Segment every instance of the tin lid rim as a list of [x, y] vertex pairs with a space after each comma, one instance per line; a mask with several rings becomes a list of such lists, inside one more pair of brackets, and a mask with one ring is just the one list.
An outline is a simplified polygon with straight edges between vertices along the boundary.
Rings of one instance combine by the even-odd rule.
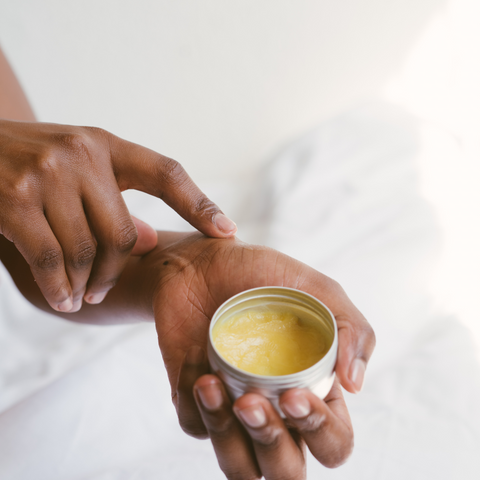
[[[228, 369], [230, 374], [243, 379], [246, 375], [254, 381], [257, 380], [263, 382], [268, 381], [283, 382], [288, 382], [295, 379], [300, 373], [303, 377], [316, 374], [318, 370], [327, 365], [332, 361], [331, 356], [333, 351], [335, 356], [333, 364], [333, 371], [335, 367], [338, 347], [338, 329], [335, 317], [329, 308], [320, 300], [308, 293], [300, 290], [288, 287], [272, 286], [265, 286], [245, 290], [229, 298], [218, 307], [213, 316], [210, 323], [208, 345], [215, 353], [218, 360]], [[286, 375], [261, 375], [245, 371], [232, 364], [223, 358], [216, 348], [212, 340], [212, 332], [216, 318], [223, 307], [245, 293], [273, 289], [271, 288], [293, 292], [300, 293], [309, 297], [315, 302], [319, 303], [328, 313], [333, 321], [334, 333], [332, 344], [326, 354], [320, 360], [309, 367], [301, 371]]]

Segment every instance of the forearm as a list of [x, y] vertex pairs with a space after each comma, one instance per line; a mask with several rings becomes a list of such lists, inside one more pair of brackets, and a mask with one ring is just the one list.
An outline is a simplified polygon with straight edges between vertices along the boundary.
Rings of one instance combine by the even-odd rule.
[[112, 288], [103, 302], [97, 305], [91, 305], [84, 303], [80, 311], [72, 314], [55, 311], [49, 305], [35, 282], [29, 266], [23, 257], [12, 243], [0, 235], [0, 259], [8, 270], [17, 287], [26, 299], [39, 308], [47, 312], [65, 319], [82, 323], [99, 324], [109, 324], [128, 323], [138, 321], [153, 321], [153, 312], [152, 301], [158, 284], [161, 279], [164, 268], [162, 258], [167, 247], [185, 235], [181, 233], [167, 232], [158, 232], [158, 246], [150, 253], [142, 257], [131, 256], [127, 266], [123, 272], [116, 286]]
[[0, 48], [0, 118], [12, 120], [25, 121], [36, 121], [35, 116], [26, 96], [15, 75], [6, 58]]

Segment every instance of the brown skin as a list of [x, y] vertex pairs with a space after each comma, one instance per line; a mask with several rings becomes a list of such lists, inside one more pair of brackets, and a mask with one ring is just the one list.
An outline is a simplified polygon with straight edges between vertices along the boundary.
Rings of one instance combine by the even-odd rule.
[[[131, 257], [117, 285], [101, 305], [86, 305], [78, 313], [64, 314], [52, 311], [34, 281], [27, 264], [12, 244], [0, 240], [0, 258], [7, 267], [25, 297], [41, 308], [73, 321], [95, 323], [116, 323], [136, 319], [155, 320], [160, 347], [172, 388], [172, 396], [182, 428], [193, 437], [211, 438], [220, 466], [228, 478], [243, 479], [260, 478], [263, 474], [267, 480], [305, 478], [305, 444], [320, 462], [329, 467], [335, 467], [346, 461], [353, 447], [353, 431], [340, 386], [351, 392], [358, 392], [360, 385], [351, 378], [351, 366], [356, 358], [367, 364], [375, 346], [375, 336], [369, 324], [348, 298], [342, 288], [334, 281], [302, 263], [269, 248], [245, 244], [237, 239], [214, 239], [195, 234], [158, 232], [158, 247], [143, 257]], [[243, 290], [267, 285], [282, 286], [300, 289], [323, 301], [333, 312], [339, 326], [339, 351], [336, 371], [338, 380], [324, 402], [305, 390], [290, 390], [281, 397], [280, 404], [288, 419], [286, 424], [265, 398], [254, 394], [243, 395], [232, 405], [219, 379], [209, 373], [205, 354], [209, 323], [215, 309], [228, 298]], [[252, 417], [261, 419], [263, 414], [264, 422], [251, 428], [245, 420]], [[304, 406], [298, 419], [292, 414], [299, 405]]]
[[22, 121], [28, 121], [32, 122], [36, 120], [32, 109], [24, 92], [6, 58], [2, 50], [0, 48], [0, 118]]
[[[225, 217], [217, 206], [202, 193], [178, 162], [139, 145], [129, 142], [98, 128], [37, 123], [24, 94], [4, 56], [0, 50], [0, 234], [15, 244], [28, 263], [47, 301], [56, 310], [74, 312], [81, 308], [83, 299], [90, 304], [99, 304], [118, 279], [138, 239], [138, 223], [130, 215], [121, 195], [121, 190], [136, 189], [160, 198], [201, 232], [209, 236], [223, 238], [235, 235], [236, 226]], [[154, 248], [155, 232], [143, 226], [142, 247], [138, 246], [137, 251], [144, 252], [146, 247]]]
[[[14, 74], [0, 49], [0, 120], [0, 162], [0, 253], [0, 257], [23, 295], [39, 308], [67, 319], [84, 323], [107, 324], [138, 320], [155, 321], [160, 345], [172, 388], [172, 396], [182, 428], [192, 436], [211, 438], [220, 466], [228, 478], [249, 480], [264, 475], [267, 480], [305, 478], [305, 444], [320, 462], [329, 467], [338, 466], [348, 458], [353, 446], [353, 430], [339, 384], [352, 393], [360, 390], [365, 369], [375, 344], [373, 330], [336, 282], [297, 261], [270, 249], [245, 244], [236, 239], [220, 240], [193, 234], [162, 232], [157, 236], [147, 224], [131, 218], [120, 196], [120, 190], [135, 188], [160, 197], [201, 231], [209, 236], [232, 237], [235, 227], [222, 232], [215, 223], [219, 210], [195, 185], [177, 162], [137, 145], [127, 142], [99, 129], [34, 123], [35, 117]], [[231, 296], [246, 289], [267, 285], [288, 286], [306, 291], [326, 303], [335, 315], [339, 329], [339, 354], [336, 370], [338, 380], [324, 402], [308, 391], [290, 390], [281, 396], [280, 405], [287, 418], [285, 423], [266, 399], [256, 394], [246, 394], [232, 405], [219, 378], [209, 374], [205, 351], [209, 320], [218, 306]], [[73, 304], [72, 313], [59, 312], [59, 307], [68, 297]], [[98, 305], [92, 297], [110, 290], [110, 294]], [[80, 311], [82, 296], [90, 301]]]
[[[35, 122], [36, 118], [27, 98], [5, 56], [0, 48], [0, 119], [7, 119], [16, 121], [31, 122]], [[137, 241], [131, 253], [133, 255], [142, 255], [150, 251], [156, 246], [157, 238], [156, 232], [147, 224], [136, 218], [132, 217], [138, 233]]]

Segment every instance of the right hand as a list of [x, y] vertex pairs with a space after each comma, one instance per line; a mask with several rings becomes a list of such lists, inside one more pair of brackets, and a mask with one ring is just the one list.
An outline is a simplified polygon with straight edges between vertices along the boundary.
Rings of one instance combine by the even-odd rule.
[[[51, 307], [61, 312], [75, 312], [81, 308], [82, 299], [91, 304], [100, 303], [117, 281], [137, 240], [137, 228], [127, 209], [120, 192], [129, 189], [136, 189], [160, 198], [205, 235], [213, 237], [230, 237], [236, 233], [235, 224], [222, 214], [219, 208], [201, 192], [178, 162], [139, 145], [126, 141], [98, 128], [20, 122], [0, 120], [0, 234], [12, 241], [28, 263], [39, 287]], [[156, 235], [143, 225], [143, 245], [136, 248], [137, 252], [145, 252], [156, 245]]]

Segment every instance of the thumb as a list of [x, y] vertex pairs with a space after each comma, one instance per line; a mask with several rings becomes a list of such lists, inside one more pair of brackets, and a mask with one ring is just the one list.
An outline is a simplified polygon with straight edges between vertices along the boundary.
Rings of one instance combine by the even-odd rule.
[[138, 235], [137, 240], [131, 252], [132, 255], [139, 256], [145, 255], [155, 248], [157, 245], [158, 240], [157, 233], [150, 225], [137, 218], [132, 216], [132, 220], [133, 220], [137, 229]]
[[345, 315], [343, 314], [336, 316], [339, 338], [339, 345], [336, 372], [341, 383], [344, 388], [351, 393], [359, 393], [362, 388], [368, 362], [374, 350], [376, 341], [374, 332], [372, 328], [361, 314], [357, 311], [357, 315]]

